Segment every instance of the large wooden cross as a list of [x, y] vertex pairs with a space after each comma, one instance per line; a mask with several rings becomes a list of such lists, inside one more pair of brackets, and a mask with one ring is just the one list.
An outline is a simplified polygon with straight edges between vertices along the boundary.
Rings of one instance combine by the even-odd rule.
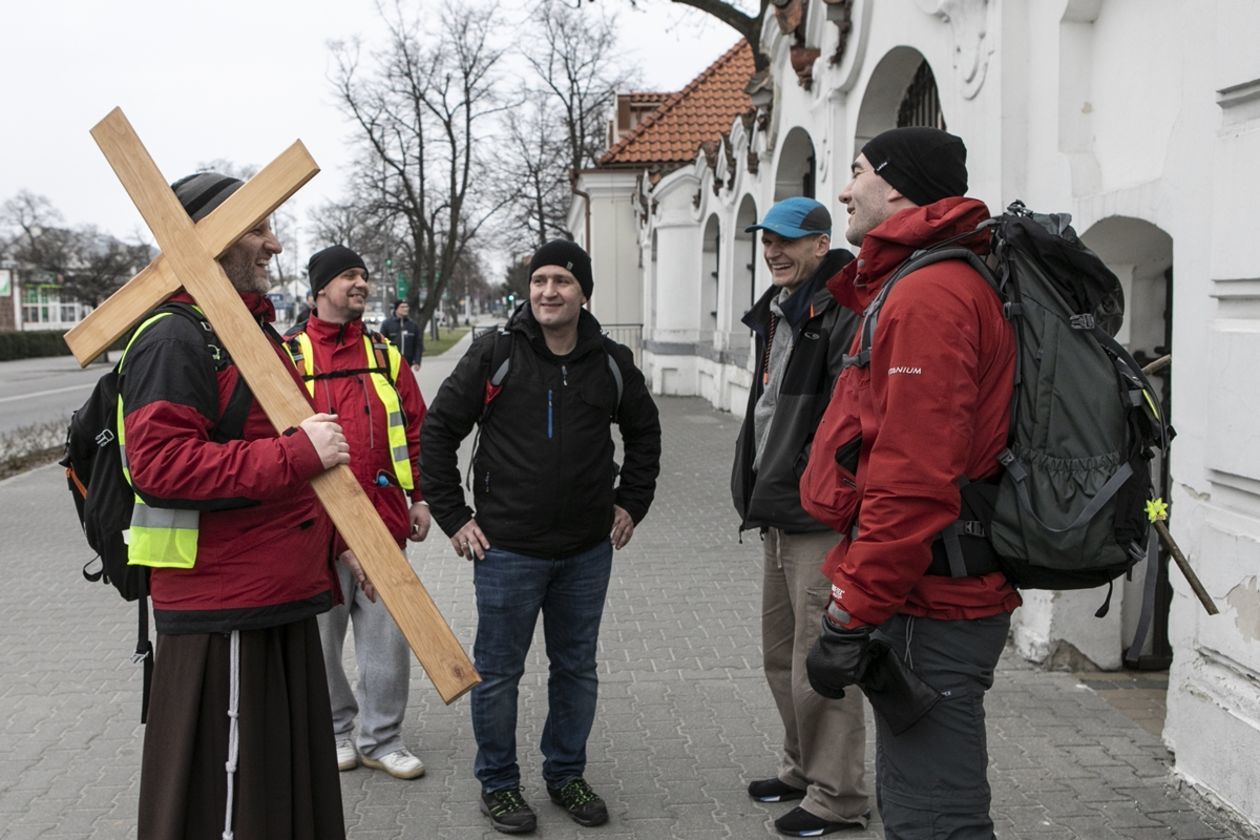
[[[310, 405], [255, 322], [216, 259], [269, 215], [320, 170], [299, 140], [195, 225], [189, 217], [120, 109], [115, 109], [90, 131], [155, 237], [162, 253], [65, 336], [79, 364], [86, 366], [134, 326], [145, 314], [182, 287], [195, 297], [277, 432], [297, 426], [313, 413]], [[443, 700], [449, 704], [480, 681], [468, 657], [348, 467], [339, 466], [316, 477], [311, 485], [343, 537], [358, 558]]]

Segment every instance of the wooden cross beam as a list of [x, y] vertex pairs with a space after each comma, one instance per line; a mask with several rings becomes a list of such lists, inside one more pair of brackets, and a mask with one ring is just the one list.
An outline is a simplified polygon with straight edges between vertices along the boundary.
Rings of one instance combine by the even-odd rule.
[[[65, 337], [82, 366], [100, 354], [147, 313], [182, 286], [195, 298], [278, 432], [296, 426], [313, 413], [312, 408], [251, 316], [216, 259], [319, 171], [299, 141], [194, 226], [120, 109], [115, 109], [90, 132], [153, 233], [162, 254]], [[349, 547], [354, 551], [444, 702], [449, 704], [480, 681], [468, 657], [348, 467], [340, 466], [319, 475], [310, 483]]]

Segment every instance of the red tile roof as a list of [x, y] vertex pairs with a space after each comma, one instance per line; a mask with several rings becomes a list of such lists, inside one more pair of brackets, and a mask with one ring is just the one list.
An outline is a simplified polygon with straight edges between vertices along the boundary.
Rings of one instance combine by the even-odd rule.
[[755, 71], [752, 55], [746, 41], [741, 40], [679, 92], [672, 95], [636, 127], [623, 135], [618, 142], [599, 159], [599, 167], [656, 164], [685, 164], [693, 161], [701, 144], [716, 139], [729, 129], [736, 116], [751, 107], [751, 100], [743, 89]]

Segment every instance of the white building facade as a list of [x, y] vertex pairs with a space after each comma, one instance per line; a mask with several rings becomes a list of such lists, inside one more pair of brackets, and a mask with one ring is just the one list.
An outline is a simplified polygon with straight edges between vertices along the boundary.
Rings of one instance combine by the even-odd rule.
[[[881, 131], [903, 124], [941, 124], [967, 142], [971, 192], [996, 211], [1018, 198], [1036, 210], [1071, 212], [1075, 228], [1123, 280], [1128, 305], [1121, 339], [1141, 361], [1172, 353], [1171, 366], [1159, 381], [1177, 433], [1168, 463], [1153, 466], [1169, 475], [1172, 530], [1222, 613], [1208, 618], [1175, 568], [1159, 584], [1152, 638], [1134, 648], [1144, 580], [1118, 585], [1106, 618], [1094, 618], [1102, 592], [1029, 592], [1015, 616], [1014, 643], [1027, 658], [1044, 663], [1171, 668], [1164, 739], [1175, 755], [1175, 772], [1260, 826], [1260, 515], [1260, 330], [1260, 251], [1251, 240], [1260, 170], [1260, 2], [1235, 0], [791, 0], [764, 20], [762, 47], [771, 60], [770, 78], [753, 97], [755, 110], [735, 119], [719, 143], [661, 178], [610, 176], [606, 192], [591, 191], [590, 243], [599, 271], [597, 291], [643, 319], [642, 366], [656, 393], [702, 396], [718, 408], [742, 413], [751, 382], [750, 337], [739, 318], [769, 282], [756, 239], [742, 230], [780, 198], [807, 193], [824, 202], [837, 218], [835, 241], [842, 245], [843, 209], [837, 198], [861, 144]], [[601, 256], [600, 238], [618, 245]], [[630, 295], [610, 294], [613, 283]]]

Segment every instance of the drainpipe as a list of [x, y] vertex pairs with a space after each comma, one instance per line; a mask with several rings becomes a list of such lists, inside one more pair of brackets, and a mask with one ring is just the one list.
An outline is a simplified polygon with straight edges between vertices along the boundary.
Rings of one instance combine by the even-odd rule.
[[[588, 192], [578, 189], [577, 185], [579, 173], [575, 169], [571, 177], [571, 194], [584, 198], [584, 208], [585, 248], [589, 254], [592, 250], [591, 237], [591, 198]], [[591, 306], [588, 299], [588, 307]]]

